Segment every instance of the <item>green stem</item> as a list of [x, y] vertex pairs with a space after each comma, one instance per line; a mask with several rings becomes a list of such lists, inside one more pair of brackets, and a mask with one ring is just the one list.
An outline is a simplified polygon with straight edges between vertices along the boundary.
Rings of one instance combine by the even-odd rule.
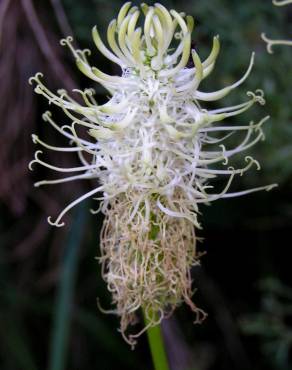
[[86, 209], [87, 203], [85, 203], [76, 208], [66, 244], [64, 252], [62, 268], [60, 276], [56, 300], [55, 313], [53, 320], [53, 328], [51, 342], [51, 348], [49, 368], [51, 370], [63, 370], [68, 367], [66, 365], [67, 350], [69, 338], [69, 332], [71, 324], [73, 300], [74, 290], [78, 264], [79, 250], [81, 244], [87, 216], [87, 211]]
[[[166, 353], [164, 343], [161, 327], [161, 325], [160, 324], [153, 327], [150, 327], [147, 331], [147, 333], [148, 341], [152, 357], [154, 368], [156, 370], [169, 370], [169, 367]], [[148, 320], [144, 312], [144, 317], [145, 325], [149, 324], [148, 323]]]

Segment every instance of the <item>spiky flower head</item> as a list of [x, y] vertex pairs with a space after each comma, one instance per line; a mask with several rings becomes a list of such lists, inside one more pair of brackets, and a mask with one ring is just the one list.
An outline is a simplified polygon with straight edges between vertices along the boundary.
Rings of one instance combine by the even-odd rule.
[[[271, 55], [273, 52], [273, 46], [277, 45], [281, 45], [292, 46], [292, 40], [277, 39], [271, 39], [267, 37], [265, 33], [262, 33], [261, 36], [263, 40], [267, 43], [267, 50]], [[292, 0], [273, 0], [272, 3], [276, 6], [284, 6], [290, 4], [292, 4]]]
[[[90, 65], [87, 58], [88, 50], [75, 50], [70, 37], [61, 41], [61, 45], [67, 45], [75, 58], [77, 67], [90, 79], [102, 85], [110, 96], [107, 103], [101, 105], [94, 99], [94, 89], [76, 90], [85, 102], [81, 105], [61, 89], [56, 95], [44, 85], [39, 73], [30, 81], [36, 83], [35, 92], [46, 97], [50, 103], [60, 107], [72, 122], [64, 126], [57, 125], [48, 111], [42, 117], [71, 142], [69, 148], [57, 148], [45, 143], [33, 134], [33, 141], [51, 150], [78, 153], [82, 164], [75, 168], [60, 168], [44, 162], [40, 157], [42, 151], [37, 151], [31, 164], [38, 163], [58, 172], [73, 173], [68, 177], [37, 182], [36, 186], [52, 184], [81, 179], [96, 179], [96, 187], [67, 206], [54, 221], [49, 218], [51, 225], [63, 226], [62, 219], [66, 212], [84, 199], [95, 195], [100, 201], [99, 209], [105, 216], [101, 237], [101, 252], [102, 274], [112, 295], [112, 301], [116, 308], [112, 311], [121, 317], [121, 331], [124, 335], [129, 323], [134, 323], [137, 311], [142, 307], [151, 327], [156, 324], [166, 315], [184, 300], [197, 314], [197, 321], [201, 320], [204, 315], [191, 301], [192, 292], [190, 270], [192, 266], [198, 264], [195, 230], [201, 227], [197, 217], [200, 204], [207, 204], [218, 199], [242, 195], [259, 190], [270, 190], [274, 185], [236, 192], [228, 192], [233, 179], [237, 175], [241, 175], [254, 165], [259, 170], [259, 163], [250, 157], [245, 157], [246, 164], [240, 169], [226, 166], [230, 157], [248, 149], [264, 138], [262, 125], [268, 117], [257, 123], [233, 126], [223, 123], [227, 118], [234, 117], [246, 111], [256, 103], [264, 105], [263, 91], [248, 92], [246, 100], [236, 105], [213, 109], [204, 109], [204, 104], [216, 101], [226, 96], [242, 83], [249, 76], [254, 60], [253, 53], [246, 72], [240, 80], [229, 86], [213, 92], [202, 92], [198, 86], [213, 70], [219, 50], [219, 36], [214, 37], [211, 53], [203, 62], [191, 44], [191, 35], [194, 24], [193, 18], [158, 4], [153, 6], [141, 5], [145, 22], [140, 22], [140, 10], [127, 2], [121, 9], [117, 18], [111, 21], [107, 30], [108, 47], [104, 44], [96, 28], [92, 30], [93, 39], [97, 48], [102, 54], [121, 68], [121, 75], [111, 76]], [[246, 133], [241, 141], [235, 148], [225, 148], [223, 141], [232, 133]], [[211, 180], [221, 175], [227, 178], [225, 187], [219, 191], [213, 188]], [[88, 138], [81, 137], [79, 128], [87, 128]], [[125, 338], [133, 344], [136, 339], [133, 335]]]

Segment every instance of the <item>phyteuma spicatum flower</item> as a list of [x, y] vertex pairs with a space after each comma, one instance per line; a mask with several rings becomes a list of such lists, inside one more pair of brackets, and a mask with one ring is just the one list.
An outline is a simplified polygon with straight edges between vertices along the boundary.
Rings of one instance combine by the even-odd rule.
[[[100, 201], [99, 211], [103, 212], [105, 218], [101, 235], [101, 254], [102, 274], [112, 295], [113, 312], [121, 317], [121, 332], [130, 343], [135, 343], [135, 335], [125, 336], [125, 332], [129, 323], [134, 323], [137, 311], [142, 307], [150, 327], [156, 324], [184, 300], [197, 314], [197, 322], [205, 316], [191, 301], [192, 292], [190, 270], [192, 266], [198, 264], [195, 230], [201, 227], [197, 217], [200, 205], [212, 202], [218, 199], [239, 196], [260, 190], [270, 190], [274, 185], [265, 186], [238, 192], [228, 192], [235, 175], [242, 175], [253, 166], [259, 169], [259, 163], [249, 156], [245, 157], [246, 164], [240, 169], [226, 166], [230, 157], [247, 150], [264, 138], [262, 127], [268, 116], [257, 123], [252, 122], [246, 125], [231, 125], [223, 123], [226, 119], [240, 115], [257, 103], [261, 105], [265, 103], [262, 90], [248, 91], [246, 101], [233, 106], [206, 110], [203, 103], [216, 101], [226, 96], [243, 83], [250, 74], [254, 61], [253, 53], [248, 67], [242, 78], [233, 84], [213, 92], [204, 92], [199, 89], [200, 84], [213, 70], [220, 48], [219, 37], [215, 35], [210, 55], [203, 61], [191, 46], [191, 36], [194, 25], [193, 17], [172, 10], [168, 11], [162, 4], [141, 5], [144, 21], [140, 27], [141, 10], [127, 2], [121, 9], [117, 18], [111, 21], [107, 30], [108, 47], [103, 42], [96, 27], [92, 31], [93, 40], [98, 50], [121, 69], [121, 75], [112, 76], [90, 65], [87, 50], [74, 50], [71, 36], [60, 42], [69, 47], [80, 71], [90, 79], [102, 85], [110, 96], [107, 103], [100, 105], [95, 99], [93, 89], [77, 90], [84, 101], [83, 105], [72, 99], [66, 91], [62, 90], [55, 94], [44, 85], [39, 73], [29, 81], [36, 84], [35, 92], [46, 97], [50, 103], [60, 107], [72, 121], [71, 125], [59, 127], [48, 111], [42, 117], [56, 130], [68, 138], [71, 145], [67, 148], [57, 148], [45, 143], [33, 134], [33, 141], [50, 150], [78, 153], [82, 165], [74, 168], [60, 168], [41, 160], [42, 151], [37, 151], [31, 165], [38, 163], [58, 172], [71, 173], [69, 177], [37, 182], [36, 186], [59, 183], [81, 179], [96, 179], [96, 187], [67, 206], [51, 224], [62, 227], [62, 218], [72, 207], [86, 198], [96, 196]], [[240, 144], [232, 148], [226, 148], [223, 143], [231, 134], [240, 132], [245, 134]], [[222, 175], [227, 178], [225, 187], [219, 191], [213, 190], [212, 179]], [[88, 128], [88, 138], [78, 135], [78, 128]]]
[[[273, 46], [278, 45], [292, 46], [292, 40], [277, 39], [271, 39], [267, 37], [265, 33], [262, 33], [261, 35], [262, 39], [266, 42], [267, 46], [267, 50], [271, 55], [273, 52]], [[292, 0], [273, 0], [272, 3], [276, 6], [284, 6], [290, 4], [292, 4]]]

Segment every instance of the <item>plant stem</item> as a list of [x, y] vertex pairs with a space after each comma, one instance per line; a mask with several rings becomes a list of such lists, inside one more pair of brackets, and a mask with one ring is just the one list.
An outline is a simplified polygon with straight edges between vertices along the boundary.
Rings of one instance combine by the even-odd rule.
[[49, 369], [52, 370], [63, 370], [68, 367], [66, 365], [67, 350], [69, 338], [69, 332], [71, 324], [74, 289], [77, 272], [79, 252], [87, 217], [86, 207], [87, 203], [85, 203], [76, 208], [73, 218], [72, 224], [68, 236], [64, 252], [62, 268], [60, 276], [56, 300], [55, 312], [53, 320], [53, 328], [51, 342], [51, 347]]
[[[150, 327], [147, 331], [147, 333], [148, 341], [152, 357], [154, 368], [156, 370], [169, 370], [169, 367], [166, 353], [164, 343], [161, 327], [160, 323], [154, 327]], [[149, 324], [148, 323], [148, 320], [144, 312], [144, 317], [145, 325]]]

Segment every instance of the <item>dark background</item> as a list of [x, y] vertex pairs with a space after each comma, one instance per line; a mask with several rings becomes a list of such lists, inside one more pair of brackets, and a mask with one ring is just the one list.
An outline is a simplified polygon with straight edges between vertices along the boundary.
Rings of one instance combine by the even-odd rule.
[[[59, 39], [73, 33], [78, 46], [92, 49], [91, 60], [108, 73], [116, 73], [115, 67], [98, 54], [91, 39], [91, 28], [96, 24], [103, 36], [110, 20], [115, 17], [122, 1], [76, 0], [33, 1], [29, 0], [0, 0], [0, 211], [0, 368], [4, 370], [66, 369], [81, 370], [152, 369], [145, 335], [141, 337], [135, 351], [131, 351], [117, 330], [119, 323], [116, 317], [102, 314], [96, 307], [97, 295], [105, 307], [110, 306], [110, 297], [100, 276], [100, 270], [97, 260], [102, 215], [91, 215], [88, 210], [96, 204], [90, 201], [75, 209], [66, 220], [66, 226], [60, 229], [49, 226], [46, 221], [47, 215], [55, 215], [70, 201], [95, 185], [88, 182], [34, 189], [33, 182], [53, 175], [37, 165], [32, 173], [26, 169], [35, 149], [30, 136], [35, 133], [53, 145], [65, 145], [66, 141], [41, 120], [41, 113], [48, 109], [46, 101], [35, 94], [26, 81], [38, 71], [44, 72], [46, 84], [54, 90], [62, 87], [68, 89], [93, 86], [96, 90], [99, 102], [105, 101], [104, 91], [84, 78], [75, 67], [69, 51], [60, 46]], [[249, 152], [263, 165], [260, 172], [253, 171], [238, 179], [233, 188], [242, 189], [278, 182], [279, 187], [270, 192], [257, 193], [241, 198], [218, 201], [208, 207], [202, 207], [200, 219], [205, 228], [198, 234], [205, 239], [198, 248], [208, 253], [202, 258], [202, 266], [193, 270], [194, 286], [198, 288], [192, 300], [210, 314], [202, 326], [193, 325], [194, 315], [183, 305], [177, 309], [174, 316], [163, 324], [172, 370], [292, 370], [291, 354], [292, 338], [291, 317], [292, 313], [291, 262], [290, 258], [292, 213], [291, 181], [292, 177], [292, 92], [292, 48], [275, 46], [273, 55], [267, 54], [265, 44], [260, 37], [261, 31], [273, 38], [292, 38], [292, 6], [276, 8], [267, 0], [209, 0], [185, 1], [161, 1], [166, 6], [193, 15], [196, 21], [193, 39], [200, 55], [206, 56], [211, 47], [213, 35], [220, 34], [222, 48], [215, 70], [204, 87], [208, 90], [221, 88], [240, 77], [248, 64], [251, 52], [256, 50], [256, 65], [248, 81], [221, 104], [227, 105], [244, 99], [246, 91], [261, 88], [266, 92], [266, 107], [254, 107], [238, 120], [241, 124], [268, 114], [272, 115], [265, 127], [266, 139]], [[78, 160], [70, 155], [45, 154], [50, 162], [64, 167], [77, 164]], [[64, 117], [57, 109], [54, 113], [61, 123]], [[235, 164], [244, 163], [240, 155]]]

